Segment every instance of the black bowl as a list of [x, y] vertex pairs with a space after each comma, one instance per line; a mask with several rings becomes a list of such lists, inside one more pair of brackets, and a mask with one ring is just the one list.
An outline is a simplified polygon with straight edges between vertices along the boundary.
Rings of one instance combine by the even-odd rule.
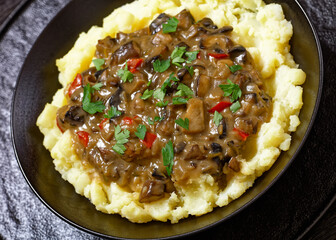
[[[117, 215], [110, 215], [99, 212], [87, 199], [75, 193], [73, 186], [62, 179], [59, 173], [55, 170], [50, 154], [42, 145], [43, 137], [35, 123], [45, 104], [51, 101], [54, 93], [61, 87], [58, 81], [58, 73], [54, 60], [63, 56], [71, 47], [77, 38], [79, 33], [87, 30], [93, 25], [101, 25], [101, 20], [115, 8], [124, 4], [128, 1], [120, 1], [100, 0], [94, 1], [74, 0], [67, 5], [48, 25], [38, 38], [26, 59], [18, 79], [13, 101], [11, 122], [13, 143], [18, 162], [25, 178], [36, 195], [51, 211], [67, 222], [85, 231], [105, 237], [132, 238], [167, 238], [189, 234], [202, 230], [221, 222], [227, 220], [257, 199], [273, 184], [292, 162], [306, 139], [311, 128], [316, 114], [321, 94], [323, 74], [322, 67], [322, 56], [319, 41], [315, 32], [305, 13], [296, 1], [290, 0], [268, 0], [267, 3], [273, 2], [281, 4], [284, 10], [286, 18], [292, 22], [294, 29], [294, 34], [291, 41], [292, 53], [296, 61], [307, 74], [307, 80], [303, 86], [304, 90], [303, 99], [304, 104], [299, 116], [302, 122], [292, 137], [292, 144], [288, 152], [283, 152], [269, 171], [263, 174], [245, 194], [225, 207], [216, 209], [212, 212], [200, 217], [192, 217], [183, 220], [176, 224], [157, 222], [142, 224], [135, 224]], [[74, 16], [74, 12], [81, 13]]]

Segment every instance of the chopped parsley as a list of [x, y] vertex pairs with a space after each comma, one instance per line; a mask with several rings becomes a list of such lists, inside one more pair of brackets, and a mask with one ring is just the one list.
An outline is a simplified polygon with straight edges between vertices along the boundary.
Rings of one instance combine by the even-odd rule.
[[147, 130], [145, 125], [141, 124], [139, 124], [137, 128], [137, 132], [136, 130], [135, 134], [139, 139], [144, 140]]
[[166, 91], [161, 88], [156, 89], [153, 93], [153, 97], [156, 99], [160, 99], [158, 100], [163, 101], [165, 96]]
[[240, 109], [241, 105], [239, 102], [240, 101], [238, 101], [234, 102], [230, 107], [230, 110], [234, 113], [238, 110]]
[[229, 79], [227, 79], [227, 80], [229, 84], [221, 85], [218, 86], [224, 91], [224, 96], [230, 96], [231, 103], [237, 100], [241, 97], [242, 93], [241, 89], [240, 89], [239, 85], [235, 84]]
[[164, 107], [168, 105], [168, 101], [164, 102], [165, 101], [161, 101], [157, 103], [156, 102], [156, 106], [160, 107]]
[[113, 118], [121, 115], [121, 112], [117, 110], [118, 109], [114, 106], [110, 106], [112, 107], [108, 110], [107, 116], [105, 113], [104, 117], [107, 118]]
[[117, 73], [117, 74], [121, 79], [124, 83], [125, 82], [127, 81], [132, 82], [134, 76], [128, 69], [127, 63], [126, 61], [124, 69], [119, 69]]
[[183, 128], [187, 130], [189, 130], [189, 119], [187, 118], [186, 117], [184, 121], [182, 118], [178, 118], [180, 119], [175, 120], [175, 123]]
[[103, 59], [95, 59], [91, 61], [93, 62], [93, 63], [96, 68], [97, 72], [98, 71], [102, 69], [101, 67], [105, 64], [105, 60]]
[[197, 56], [199, 52], [200, 51], [192, 51], [190, 52], [186, 52], [185, 54], [187, 57], [187, 62], [190, 63], [195, 60], [196, 60]]
[[172, 101], [173, 105], [177, 105], [186, 104], [188, 101], [189, 100], [181, 97], [176, 97], [172, 99]]
[[97, 91], [101, 89], [100, 88], [104, 85], [102, 83], [99, 83], [95, 84], [93, 87], [92, 85], [92, 89], [97, 90]]
[[125, 153], [126, 147], [123, 145], [128, 142], [128, 139], [130, 135], [130, 131], [126, 129], [122, 131], [121, 132], [121, 128], [118, 124], [116, 127], [115, 125], [115, 133], [114, 131], [115, 138], [117, 142], [116, 143], [112, 148], [114, 151], [121, 155]]
[[177, 27], [179, 21], [174, 17], [170, 18], [169, 19], [167, 22], [168, 23], [162, 24], [162, 27], [163, 33], [167, 33], [174, 32], [176, 31]]
[[97, 112], [102, 112], [105, 108], [105, 106], [102, 101], [92, 102], [91, 101], [91, 92], [92, 94], [94, 90], [91, 87], [89, 83], [85, 86], [84, 87], [84, 93], [82, 102], [83, 110], [89, 113], [90, 114], [94, 114]]
[[180, 80], [174, 76], [174, 73], [171, 73], [170, 75], [165, 81], [161, 87], [162, 90], [165, 91], [165, 89], [167, 86], [170, 87], [172, 86], [172, 80], [173, 82], [177, 82]]
[[174, 155], [173, 144], [171, 140], [169, 140], [169, 141], [162, 150], [163, 163], [166, 168], [168, 176], [170, 176], [171, 175], [174, 163]]
[[214, 114], [214, 119], [213, 119], [216, 126], [218, 127], [220, 123], [220, 122], [223, 118], [222, 114], [221, 114], [217, 111], [215, 111]]
[[179, 96], [193, 96], [194, 94], [193, 92], [189, 87], [182, 83], [181, 82], [177, 88], [177, 90], [180, 90], [174, 95]]
[[176, 47], [173, 51], [171, 55], [172, 64], [173, 64], [179, 67], [183, 67], [182, 66], [181, 64], [185, 62], [185, 59], [182, 58], [184, 54], [186, 51], [186, 47]]
[[153, 121], [149, 116], [148, 119], [148, 124], [153, 125], [154, 125], [154, 123], [158, 121], [162, 121], [164, 118], [163, 117], [155, 116]]
[[235, 72], [242, 69], [242, 66], [241, 65], [237, 65], [229, 66], [227, 65], [232, 73], [236, 73]]
[[185, 69], [187, 69], [190, 75], [193, 76], [194, 72], [194, 70], [193, 66], [184, 66]]
[[141, 97], [141, 99], [145, 100], [152, 96], [154, 91], [153, 90], [149, 90], [147, 88]]
[[154, 61], [153, 66], [153, 67], [156, 72], [161, 72], [159, 73], [166, 71], [170, 66], [170, 61], [169, 59], [165, 60], [160, 60], [158, 59]]
[[147, 84], [147, 86], [150, 86], [152, 82], [152, 80], [151, 78]]

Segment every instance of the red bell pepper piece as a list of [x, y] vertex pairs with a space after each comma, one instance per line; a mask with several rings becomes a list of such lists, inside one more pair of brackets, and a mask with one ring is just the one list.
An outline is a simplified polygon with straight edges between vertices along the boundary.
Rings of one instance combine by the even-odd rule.
[[56, 124], [58, 128], [59, 128], [62, 133], [64, 133], [64, 131], [59, 124], [59, 123], [56, 116]]
[[143, 61], [143, 59], [141, 58], [137, 58], [139, 59], [129, 59], [127, 62], [128, 70], [132, 73], [136, 72], [137, 71], [137, 67], [141, 65]]
[[214, 113], [215, 111], [220, 112], [224, 110], [226, 108], [231, 106], [232, 104], [231, 102], [223, 101], [221, 102], [220, 102], [209, 110], [207, 110], [211, 113]]
[[247, 141], [246, 140], [249, 135], [249, 134], [245, 132], [240, 130], [241, 129], [234, 128], [233, 130], [237, 132], [239, 134], [243, 141]]
[[75, 78], [73, 82], [71, 84], [68, 90], [68, 96], [71, 97], [71, 96], [77, 89], [81, 87], [82, 83], [82, 78], [81, 74], [78, 73]]
[[201, 59], [201, 52], [198, 52], [197, 57], [197, 59]]
[[157, 135], [149, 132], [146, 132], [146, 134], [144, 140], [139, 140], [148, 148], [152, 148], [150, 147], [154, 144], [153, 143], [157, 137]]
[[229, 54], [221, 53], [208, 53], [208, 55], [217, 59], [228, 58], [229, 56]]
[[105, 122], [109, 119], [108, 118], [104, 118], [99, 125], [99, 127], [102, 131], [103, 130]]
[[133, 119], [130, 117], [124, 117], [122, 120], [122, 124], [132, 125], [133, 123]]
[[88, 133], [84, 131], [78, 131], [77, 134], [81, 143], [84, 147], [87, 147], [89, 139], [89, 133]]

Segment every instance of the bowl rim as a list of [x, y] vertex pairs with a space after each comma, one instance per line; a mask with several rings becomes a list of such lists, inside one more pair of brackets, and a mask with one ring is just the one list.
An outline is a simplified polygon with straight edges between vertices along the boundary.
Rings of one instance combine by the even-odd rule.
[[[204, 231], [232, 218], [234, 216], [241, 212], [267, 192], [289, 167], [297, 156], [303, 146], [309, 135], [318, 112], [322, 94], [324, 72], [323, 61], [323, 53], [318, 35], [314, 26], [298, 0], [293, 1], [298, 5], [310, 28], [314, 38], [317, 50], [319, 61], [319, 83], [317, 95], [313, 112], [312, 111], [312, 116], [302, 139], [299, 145], [290, 159], [286, 164], [264, 189], [255, 196], [240, 207], [235, 211], [231, 213], [219, 220], [210, 224], [189, 232], [179, 234], [161, 238], [159, 239], [175, 239], [190, 236]], [[13, 127], [14, 117], [13, 117], [15, 101], [17, 93], [17, 90], [21, 76], [26, 64], [26, 60], [23, 63], [16, 81], [11, 102], [10, 129], [11, 141], [17, 163], [24, 178], [33, 192], [42, 203], [54, 214], [67, 223], [87, 233], [97, 236], [112, 239], [137, 239], [135, 238], [127, 238], [108, 235], [92, 230], [80, 225], [65, 217], [50, 206], [39, 194], [31, 184], [23, 169], [17, 152], [14, 134], [15, 131]], [[77, 1], [71, 1], [61, 8], [46, 25], [34, 42], [25, 59], [31, 55], [34, 46], [44, 33], [50, 24], [56, 21], [57, 17], [63, 13], [68, 6]], [[8, 25], [23, 8], [27, 3], [33, 0], [23, 0], [23, 3], [18, 6], [14, 13], [9, 16], [9, 20], [5, 22], [1, 27], [0, 36], [5, 30]], [[315, 224], [322, 216], [324, 213], [336, 199], [336, 194], [320, 214], [306, 229], [299, 237], [303, 237]]]

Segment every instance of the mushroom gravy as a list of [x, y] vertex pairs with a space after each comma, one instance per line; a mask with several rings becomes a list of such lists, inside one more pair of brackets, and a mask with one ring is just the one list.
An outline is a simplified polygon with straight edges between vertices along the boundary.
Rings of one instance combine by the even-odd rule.
[[[229, 171], [239, 172], [242, 150], [248, 137], [257, 133], [261, 124], [269, 120], [271, 109], [271, 98], [265, 93], [262, 81], [258, 72], [254, 67], [252, 59], [244, 47], [236, 44], [230, 38], [230, 34], [233, 29], [229, 26], [218, 28], [208, 17], [196, 22], [188, 11], [184, 10], [175, 16], [176, 30], [164, 33], [165, 28], [175, 19], [165, 13], [161, 14], [146, 28], [129, 34], [118, 33], [115, 38], [108, 37], [98, 41], [95, 55], [101, 62], [78, 75], [68, 88], [66, 93], [68, 104], [57, 111], [57, 124], [61, 131], [70, 130], [77, 153], [84, 164], [92, 164], [105, 182], [115, 182], [129, 191], [140, 192], [139, 202], [150, 202], [161, 198], [175, 190], [174, 183], [183, 185], [203, 174], [211, 174], [217, 181], [221, 188], [225, 187]], [[170, 140], [173, 146], [173, 165], [171, 174], [168, 166], [164, 162], [162, 149], [166, 148]], [[83, 107], [87, 101], [102, 106], [100, 110], [94, 113]], [[139, 128], [142, 124], [146, 130], [143, 140], [139, 138]], [[123, 142], [115, 138], [118, 133], [127, 135], [125, 130], [129, 130], [129, 137], [124, 136]], [[116, 151], [115, 145], [124, 146], [125, 151]], [[234, 89], [240, 90], [240, 94], [234, 94]], [[109, 114], [112, 108], [114, 114]]]

